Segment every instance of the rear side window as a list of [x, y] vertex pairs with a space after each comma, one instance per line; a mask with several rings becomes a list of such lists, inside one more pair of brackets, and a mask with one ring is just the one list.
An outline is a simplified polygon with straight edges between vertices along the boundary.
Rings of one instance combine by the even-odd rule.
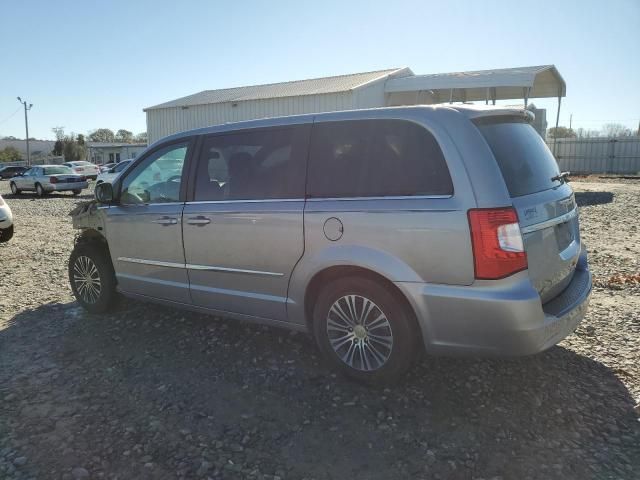
[[511, 196], [516, 197], [535, 193], [558, 186], [558, 182], [550, 179], [559, 174], [559, 169], [555, 159], [544, 141], [531, 125], [522, 121], [488, 120], [477, 122], [477, 126], [487, 142], [492, 151], [501, 171]]
[[48, 167], [44, 169], [44, 175], [69, 174], [73, 174], [75, 173], [71, 168], [64, 166], [58, 166], [56, 167]]
[[325, 198], [340, 197], [413, 196], [422, 195], [451, 195], [453, 191], [452, 181], [442, 152], [434, 137], [422, 127], [411, 122], [396, 120], [363, 120], [320, 123], [314, 125], [310, 153], [307, 192], [309, 196]]
[[309, 130], [308, 126], [273, 128], [213, 135], [205, 139], [197, 167], [194, 197], [196, 201], [282, 199], [290, 199], [303, 198], [304, 194], [306, 162]]

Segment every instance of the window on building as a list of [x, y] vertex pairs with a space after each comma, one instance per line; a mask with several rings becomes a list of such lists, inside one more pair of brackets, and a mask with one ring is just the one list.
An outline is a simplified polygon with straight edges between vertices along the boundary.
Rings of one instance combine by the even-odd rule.
[[215, 200], [270, 199], [303, 198], [309, 126], [303, 126], [271, 129], [264, 129], [210, 136], [205, 139], [196, 174], [195, 201]]
[[307, 192], [310, 197], [349, 197], [447, 195], [453, 194], [453, 186], [443, 154], [434, 137], [422, 127], [411, 122], [398, 120], [362, 120], [319, 123], [314, 125], [311, 141]]

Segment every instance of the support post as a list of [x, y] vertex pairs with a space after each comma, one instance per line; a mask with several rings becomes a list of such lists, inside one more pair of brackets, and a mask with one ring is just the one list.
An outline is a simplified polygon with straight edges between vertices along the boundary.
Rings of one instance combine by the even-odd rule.
[[526, 109], [528, 105], [528, 101], [530, 93], [531, 88], [529, 87], [525, 87], [523, 88], [524, 104], [524, 108]]
[[449, 103], [452, 104], [453, 102], [453, 88], [450, 89], [450, 94]]
[[558, 100], [558, 104], [556, 120], [555, 128], [554, 141], [553, 152], [554, 158], [556, 154], [557, 136], [558, 132], [559, 120], [561, 105], [561, 96], [559, 93]]
[[489, 90], [488, 86], [485, 90], [485, 105], [488, 105], [489, 97]]

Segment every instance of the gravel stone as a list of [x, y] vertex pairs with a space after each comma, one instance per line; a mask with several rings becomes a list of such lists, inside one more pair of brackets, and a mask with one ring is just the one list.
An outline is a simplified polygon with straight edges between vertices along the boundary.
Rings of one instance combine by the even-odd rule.
[[580, 209], [582, 236], [588, 248], [595, 281], [589, 312], [578, 329], [558, 346], [528, 358], [425, 358], [393, 387], [377, 388], [356, 384], [330, 372], [320, 360], [312, 340], [305, 335], [125, 300], [110, 315], [90, 316], [75, 304], [67, 280], [67, 263], [75, 234], [67, 213], [91, 193], [75, 198], [65, 193], [38, 199], [29, 194], [11, 196], [7, 181], [0, 182], [0, 192], [13, 210], [16, 228], [12, 241], [0, 245], [0, 418], [0, 478], [122, 478], [305, 479], [324, 480], [347, 477], [356, 480], [423, 479], [533, 479], [637, 478], [640, 467], [640, 286], [633, 280], [640, 271], [640, 181], [591, 177], [572, 182]]
[[81, 467], [77, 467], [72, 470], [72, 475], [74, 479], [79, 480], [89, 478], [89, 473], [85, 468]]

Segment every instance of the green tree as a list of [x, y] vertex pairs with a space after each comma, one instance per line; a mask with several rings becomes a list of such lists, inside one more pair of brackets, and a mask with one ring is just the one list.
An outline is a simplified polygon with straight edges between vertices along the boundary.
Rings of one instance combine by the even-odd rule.
[[115, 136], [115, 140], [119, 142], [126, 143], [132, 143], [133, 139], [133, 133], [130, 131], [123, 129], [119, 129], [116, 134]]
[[550, 138], [576, 138], [576, 133], [572, 129], [562, 126], [557, 127], [549, 128], [546, 135]]
[[[80, 137], [76, 138], [75, 134], [72, 133], [70, 136], [66, 136], [64, 140], [63, 154], [66, 162], [73, 161], [84, 160], [87, 155], [87, 150], [85, 145], [79, 143]], [[82, 141], [84, 142], [84, 137], [82, 137]]]
[[0, 162], [10, 162], [17, 161], [22, 159], [22, 155], [20, 151], [16, 148], [12, 146], [8, 146], [1, 150], [0, 151]]
[[64, 141], [62, 140], [56, 140], [56, 141], [53, 148], [52, 153], [55, 156], [61, 156], [63, 155], [64, 145]]
[[100, 128], [88, 134], [89, 141], [96, 142], [113, 143], [115, 140], [115, 135], [113, 131], [107, 128]]
[[78, 134], [77, 138], [76, 142], [77, 140], [78, 145], [85, 145], [85, 138], [83, 134]]

